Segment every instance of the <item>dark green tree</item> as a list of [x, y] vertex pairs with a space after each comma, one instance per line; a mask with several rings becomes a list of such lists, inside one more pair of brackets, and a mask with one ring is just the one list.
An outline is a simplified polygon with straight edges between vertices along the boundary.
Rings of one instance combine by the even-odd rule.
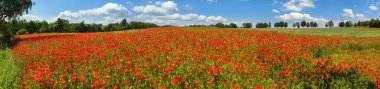
[[221, 28], [224, 28], [226, 26], [222, 23], [218, 23], [214, 26]]
[[243, 28], [252, 28], [252, 23], [244, 23], [242, 24]]
[[307, 26], [307, 25], [306, 21], [302, 21], [301, 24], [301, 25], [303, 28]]
[[237, 24], [233, 23], [230, 23], [229, 27], [232, 28], [238, 28]]
[[339, 25], [339, 27], [345, 27], [345, 25], [346, 27], [345, 22], [340, 22]]
[[346, 21], [345, 25], [347, 26], [345, 27], [353, 27], [353, 23], [350, 21]]

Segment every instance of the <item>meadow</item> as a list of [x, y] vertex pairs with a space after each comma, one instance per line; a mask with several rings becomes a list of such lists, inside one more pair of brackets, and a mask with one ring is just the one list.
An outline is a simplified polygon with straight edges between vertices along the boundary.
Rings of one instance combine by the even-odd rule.
[[380, 30], [361, 28], [342, 28], [284, 29], [227, 29], [211, 27], [161, 27], [120, 32], [86, 33], [58, 34], [43, 34], [17, 35], [20, 40], [11, 50], [0, 51], [0, 57], [7, 59], [1, 61], [0, 72], [0, 85], [6, 88], [32, 88], [55, 89], [64, 88], [69, 89], [76, 88], [85, 89], [89, 88], [140, 89], [152, 88], [165, 89], [195, 89], [224, 88], [245, 89], [249, 88], [260, 89], [283, 88], [371, 88], [375, 89], [380, 87], [379, 64], [380, 54]]

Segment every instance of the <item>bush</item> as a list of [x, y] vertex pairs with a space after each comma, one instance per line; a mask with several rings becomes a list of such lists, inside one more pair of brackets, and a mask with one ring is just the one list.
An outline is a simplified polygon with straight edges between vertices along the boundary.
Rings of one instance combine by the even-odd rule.
[[11, 39], [13, 35], [11, 34], [10, 33], [5, 24], [7, 23], [0, 21], [0, 49], [2, 49], [10, 46], [10, 39]]
[[20, 29], [20, 30], [16, 32], [16, 36], [17, 35], [29, 34], [29, 32], [25, 29], [21, 28], [23, 29]]

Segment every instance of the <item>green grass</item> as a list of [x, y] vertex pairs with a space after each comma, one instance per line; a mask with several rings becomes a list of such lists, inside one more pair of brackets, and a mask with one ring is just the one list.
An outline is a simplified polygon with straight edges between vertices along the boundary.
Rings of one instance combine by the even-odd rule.
[[249, 30], [262, 31], [271, 31], [282, 32], [292, 34], [310, 35], [323, 36], [327, 36], [344, 37], [380, 37], [380, 30], [378, 30], [370, 28], [304, 28], [296, 29], [290, 28], [284, 29], [276, 28], [273, 28], [269, 29], [251, 29]]
[[10, 50], [0, 50], [0, 81], [0, 89], [6, 89], [17, 88], [14, 86], [18, 86], [17, 82], [17, 78], [15, 76], [20, 70], [14, 63], [12, 59], [12, 54]]

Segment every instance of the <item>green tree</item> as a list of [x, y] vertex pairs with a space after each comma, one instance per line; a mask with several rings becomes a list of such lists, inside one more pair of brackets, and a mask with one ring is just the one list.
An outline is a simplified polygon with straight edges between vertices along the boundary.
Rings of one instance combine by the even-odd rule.
[[346, 21], [345, 25], [347, 26], [345, 27], [353, 27], [353, 23], [350, 21]]
[[0, 20], [4, 20], [7, 19], [12, 20], [10, 19], [15, 19], [19, 16], [23, 15], [25, 13], [23, 12], [28, 13], [31, 9], [34, 3], [33, 4], [32, 0], [0, 0]]
[[243, 24], [243, 28], [252, 28], [252, 23], [243, 23], [242, 26]]
[[60, 18], [58, 18], [56, 22], [54, 24], [54, 30], [52, 31], [57, 32], [67, 32], [67, 28], [69, 23], [68, 21]]
[[302, 27], [306, 27], [307, 25], [306, 21], [302, 21], [301, 24]]
[[340, 22], [339, 25], [339, 27], [345, 27], [345, 25], [346, 27], [345, 22]]
[[229, 27], [232, 28], [238, 28], [237, 24], [233, 23], [230, 23]]
[[334, 24], [332, 20], [331, 19], [328, 23], [328, 27], [330, 28], [334, 27]]
[[126, 19], [123, 19], [120, 23], [122, 31], [123, 30], [128, 30], [128, 26], [129, 24]]
[[224, 28], [226, 26], [222, 23], [218, 23], [214, 26], [221, 28]]
[[13, 18], [14, 21], [18, 16], [20, 16], [29, 12], [31, 9], [33, 5], [33, 4], [32, 0], [0, 0], [0, 46], [1, 48], [5, 47], [9, 47], [11, 44], [11, 39], [13, 35], [10, 30], [7, 26], [8, 23], [4, 20], [8, 19], [10, 22]]

